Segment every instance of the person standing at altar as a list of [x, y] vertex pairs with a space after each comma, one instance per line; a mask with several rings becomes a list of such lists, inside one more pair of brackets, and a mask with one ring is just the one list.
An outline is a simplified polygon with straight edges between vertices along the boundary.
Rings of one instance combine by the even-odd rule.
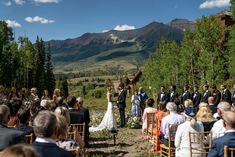
[[125, 85], [121, 84], [119, 86], [119, 97], [118, 95], [117, 103], [119, 110], [121, 121], [120, 127], [121, 125], [122, 129], [126, 124], [125, 114], [126, 102], [126, 93], [124, 89], [124, 86]]

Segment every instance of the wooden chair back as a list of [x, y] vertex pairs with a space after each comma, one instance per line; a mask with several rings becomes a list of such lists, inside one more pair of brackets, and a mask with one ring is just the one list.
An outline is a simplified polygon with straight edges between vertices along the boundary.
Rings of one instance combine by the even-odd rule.
[[67, 132], [67, 139], [71, 139], [75, 141], [76, 141], [76, 135], [77, 131], [70, 131], [72, 132]]
[[70, 124], [69, 128], [69, 132], [77, 131], [81, 136], [83, 141], [85, 141], [85, 121], [84, 123], [78, 124]]
[[174, 124], [168, 124], [168, 144], [167, 146], [163, 144], [160, 145], [160, 156], [163, 157], [171, 157], [175, 156], [175, 149], [176, 148], [172, 147], [171, 142], [174, 141], [176, 132], [179, 124], [178, 122]]
[[151, 139], [153, 134], [153, 131], [155, 123], [155, 113], [147, 113], [147, 130], [146, 128], [147, 136], [147, 140]]
[[224, 157], [234, 157], [235, 155], [235, 147], [232, 147], [224, 146]]
[[35, 134], [32, 133], [28, 135], [25, 135], [25, 139], [26, 143], [31, 144], [33, 143], [33, 135]]
[[212, 140], [212, 133], [210, 132], [189, 132], [189, 136], [190, 150], [190, 157], [194, 156], [195, 153], [195, 155], [204, 156], [202, 155], [206, 156], [209, 152], [211, 148]]

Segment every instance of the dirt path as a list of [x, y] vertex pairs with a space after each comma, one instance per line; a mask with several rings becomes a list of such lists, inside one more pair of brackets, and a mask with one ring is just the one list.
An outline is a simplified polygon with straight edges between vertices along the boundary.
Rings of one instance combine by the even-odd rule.
[[143, 139], [141, 135], [141, 129], [135, 129], [123, 128], [125, 129], [120, 129], [116, 138], [116, 145], [114, 145], [114, 141], [111, 137], [107, 138], [105, 137], [95, 138], [94, 135], [91, 135], [91, 148], [89, 148], [89, 156], [100, 157], [141, 157], [146, 156], [146, 148], [147, 144]]

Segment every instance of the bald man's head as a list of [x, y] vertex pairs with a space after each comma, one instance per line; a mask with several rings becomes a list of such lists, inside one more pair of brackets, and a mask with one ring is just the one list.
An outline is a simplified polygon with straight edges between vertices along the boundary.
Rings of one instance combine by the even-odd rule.
[[225, 122], [226, 126], [226, 129], [235, 129], [235, 112], [231, 111], [226, 111], [225, 113], [227, 114], [223, 114], [223, 118]]
[[209, 104], [214, 104], [214, 97], [210, 96], [208, 99], [208, 104], [211, 105]]

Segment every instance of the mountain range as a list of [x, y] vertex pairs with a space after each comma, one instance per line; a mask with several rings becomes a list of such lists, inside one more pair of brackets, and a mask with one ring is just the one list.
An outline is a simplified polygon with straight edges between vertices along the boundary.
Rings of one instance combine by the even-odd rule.
[[89, 71], [94, 71], [121, 70], [125, 72], [129, 72], [138, 67], [142, 67], [150, 55], [154, 53], [159, 45], [160, 40], [163, 38], [167, 39], [174, 40], [178, 43], [182, 40], [184, 32], [183, 31], [187, 28], [193, 31], [193, 22], [183, 19], [176, 19], [166, 24], [153, 22], [141, 28], [136, 29], [132, 30], [120, 31], [112, 30], [107, 32], [101, 33], [86, 33], [79, 37], [78, 38], [62, 40], [51, 40], [46, 43], [50, 43], [52, 55], [52, 60], [54, 64], [55, 69], [55, 73], [75, 73]]

